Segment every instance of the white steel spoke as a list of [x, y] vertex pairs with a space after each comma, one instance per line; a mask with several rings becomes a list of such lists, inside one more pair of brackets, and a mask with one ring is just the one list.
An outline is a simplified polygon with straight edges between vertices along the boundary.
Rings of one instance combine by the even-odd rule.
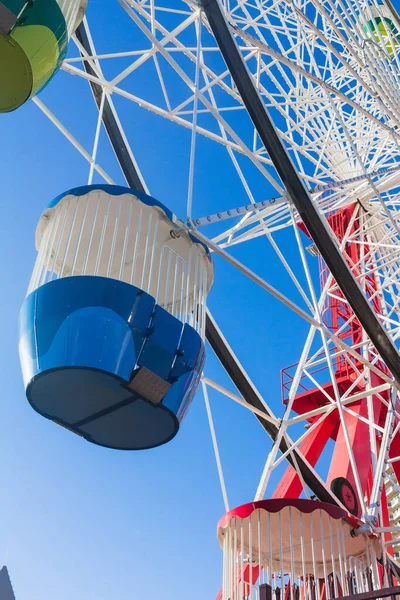
[[203, 376], [202, 381], [210, 387], [211, 387], [218, 391], [230, 399], [249, 410], [255, 414], [275, 425], [279, 425], [279, 420], [268, 415], [264, 412], [252, 406], [241, 398], [231, 392], [222, 386], [206, 377]]
[[209, 425], [216, 461], [220, 483], [225, 509], [227, 513], [229, 510], [229, 505], [227, 492], [223, 472], [217, 440], [215, 430], [208, 394], [207, 387], [205, 380], [203, 379], [201, 383], [207, 414]]
[[103, 178], [106, 182], [112, 184], [114, 183], [110, 176], [97, 164], [94, 162], [91, 154], [87, 152], [71, 133], [62, 124], [49, 109], [45, 106], [43, 102], [37, 98], [33, 98], [33, 101], [38, 107], [67, 139], [77, 150], [89, 163]]

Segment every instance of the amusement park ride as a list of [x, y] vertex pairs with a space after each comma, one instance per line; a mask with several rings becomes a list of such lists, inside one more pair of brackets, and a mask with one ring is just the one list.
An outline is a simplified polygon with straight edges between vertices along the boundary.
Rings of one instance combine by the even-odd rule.
[[[118, 0], [138, 33], [151, 44], [146, 49], [120, 53], [133, 62], [111, 81], [106, 80], [100, 65], [113, 55], [97, 55], [82, 0], [3, 0], [0, 4], [0, 112], [13, 111], [30, 98], [90, 162], [89, 180], [55, 198], [43, 213], [36, 231], [37, 259], [21, 314], [20, 356], [28, 401], [37, 412], [95, 444], [126, 450], [153, 448], [174, 438], [201, 380], [208, 410], [207, 388], [212, 385], [251, 410], [273, 442], [257, 490], [250, 503], [229, 510], [218, 447], [209, 413], [226, 512], [217, 526], [223, 555], [222, 600], [325, 600], [342, 597], [375, 598], [400, 595], [400, 565], [395, 558], [400, 531], [386, 496], [388, 473], [400, 482], [400, 217], [400, 19], [388, 0], [207, 0], [193, 1]], [[214, 279], [212, 255], [216, 253], [310, 324], [299, 362], [282, 370], [283, 413], [280, 419], [257, 390], [205, 304]], [[111, 97], [119, 95], [191, 131], [187, 216], [181, 220], [149, 194]], [[191, 215], [197, 138], [200, 134], [225, 148], [248, 197], [248, 204], [196, 218]], [[36, 95], [60, 68], [89, 82], [99, 114], [92, 155], [88, 154]], [[305, 309], [233, 257], [228, 248], [263, 236], [267, 239], [304, 303]], [[162, 93], [156, 99], [134, 94], [120, 86], [130, 74], [139, 70], [153, 60]], [[116, 186], [96, 161], [100, 126], [106, 130], [129, 187]], [[206, 340], [239, 392], [240, 398], [203, 376]], [[276, 235], [281, 229], [290, 231], [306, 283], [304, 287]], [[256, 200], [252, 191], [254, 172], [276, 193], [268, 200]], [[269, 499], [264, 498], [273, 472], [286, 460], [289, 465]], [[164, 73], [167, 68], [184, 86], [187, 94], [173, 107], [171, 90], [177, 81]], [[64, 58], [71, 37], [80, 52], [79, 59]], [[201, 228], [209, 224], [221, 227], [217, 236], [208, 239]], [[319, 260], [319, 282], [308, 262]], [[94, 170], [104, 177], [105, 184], [93, 184]], [[323, 477], [321, 464], [331, 465]]]

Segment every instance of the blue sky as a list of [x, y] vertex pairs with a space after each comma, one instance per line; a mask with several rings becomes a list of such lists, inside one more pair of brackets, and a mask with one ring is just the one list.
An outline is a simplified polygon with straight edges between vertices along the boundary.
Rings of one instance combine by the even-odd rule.
[[[222, 578], [221, 555], [216, 539], [216, 524], [224, 512], [202, 394], [198, 393], [177, 437], [167, 445], [147, 452], [125, 453], [95, 447], [34, 413], [25, 398], [18, 357], [18, 312], [24, 298], [35, 258], [34, 232], [40, 214], [51, 199], [67, 189], [87, 183], [88, 165], [31, 101], [15, 113], [1, 116], [0, 249], [3, 289], [1, 296], [2, 332], [0, 350], [2, 369], [0, 436], [1, 476], [0, 513], [0, 564], [6, 560], [18, 600], [122, 600], [161, 597], [165, 600], [202, 600], [215, 598]], [[232, 346], [267, 401], [281, 414], [280, 369], [297, 361], [307, 330], [305, 324], [219, 258], [215, 259], [215, 282], [208, 304]], [[130, 141], [152, 195], [183, 217], [185, 212], [190, 134], [118, 98], [116, 103]], [[270, 444], [268, 438], [250, 413], [215, 392], [210, 394], [231, 506], [252, 500]], [[196, 167], [194, 216], [242, 204], [247, 200], [221, 149], [205, 140], [200, 140]], [[60, 72], [41, 96], [86, 147], [91, 148], [97, 117], [86, 82]], [[117, 3], [111, 11], [109, 0], [90, 0], [89, 14], [98, 49], [118, 50], [133, 47], [132, 28]], [[285, 287], [285, 279], [267, 242], [259, 239], [232, 252], [274, 285]], [[103, 132], [99, 152], [100, 161], [120, 185], [124, 182]], [[205, 375], [233, 389], [209, 348]], [[269, 188], [260, 178], [255, 187], [260, 200], [268, 196]], [[115, 12], [119, 19], [109, 20]], [[151, 76], [143, 85], [151, 85]], [[279, 239], [285, 244], [285, 232]]]

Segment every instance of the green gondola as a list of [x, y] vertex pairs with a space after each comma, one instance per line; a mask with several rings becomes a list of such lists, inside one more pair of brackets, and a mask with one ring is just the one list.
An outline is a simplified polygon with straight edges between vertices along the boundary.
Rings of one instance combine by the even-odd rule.
[[366, 32], [373, 36], [374, 40], [380, 45], [383, 43], [391, 59], [398, 52], [400, 45], [400, 34], [398, 26], [395, 25], [394, 20], [396, 16], [386, 5], [379, 3], [379, 9], [375, 6], [370, 6], [366, 16], [368, 20], [367, 24], [364, 28]]
[[0, 2], [0, 112], [7, 112], [15, 110], [31, 97], [37, 94], [50, 80], [59, 67], [65, 56], [70, 35], [82, 10], [82, 0], [5, 0]]

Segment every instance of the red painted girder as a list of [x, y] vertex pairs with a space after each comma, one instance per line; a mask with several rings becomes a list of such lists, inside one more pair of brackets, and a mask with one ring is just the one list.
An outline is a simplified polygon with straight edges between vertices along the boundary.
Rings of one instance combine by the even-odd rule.
[[[345, 411], [345, 416], [344, 416], [359, 477], [362, 490], [366, 493], [368, 485], [368, 479], [371, 467], [371, 461], [368, 424]], [[339, 427], [326, 485], [330, 485], [333, 479], [337, 477], [345, 477], [356, 491], [355, 480], [352, 469], [345, 439], [342, 422]], [[368, 418], [367, 403], [367, 398], [355, 405], [351, 406], [353, 411], [364, 418]], [[375, 419], [375, 423], [379, 422], [380, 412], [382, 405], [379, 399], [372, 397]]]
[[[301, 453], [313, 467], [314, 467], [333, 432], [337, 426], [338, 420], [337, 411], [326, 417], [303, 441], [298, 447]], [[295, 470], [292, 466], [288, 466], [284, 474], [271, 498], [298, 498], [302, 491], [302, 484]]]

